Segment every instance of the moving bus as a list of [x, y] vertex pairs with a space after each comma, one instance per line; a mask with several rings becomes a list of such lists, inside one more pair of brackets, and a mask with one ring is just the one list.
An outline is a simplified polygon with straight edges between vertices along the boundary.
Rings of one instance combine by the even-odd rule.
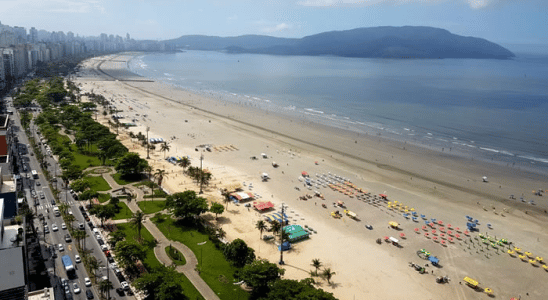
[[38, 179], [38, 174], [36, 170], [32, 170], [31, 172], [32, 176], [34, 179]]
[[74, 278], [76, 274], [75, 271], [72, 261], [69, 255], [65, 255], [61, 258], [67, 274], [67, 276], [69, 279]]

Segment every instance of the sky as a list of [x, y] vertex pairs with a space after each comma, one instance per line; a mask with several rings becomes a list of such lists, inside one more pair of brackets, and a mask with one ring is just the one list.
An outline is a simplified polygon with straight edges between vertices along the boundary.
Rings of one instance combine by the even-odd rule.
[[163, 40], [176, 38], [183, 35], [197, 34], [221, 36], [234, 36], [248, 34], [258, 34], [282, 37], [301, 37], [327, 31], [380, 26], [430, 26], [446, 29], [455, 34], [479, 37], [498, 43], [531, 44], [548, 44], [548, 0], [269, 0], [129, 0], [0, 0], [0, 22], [6, 25], [57, 31], [71, 32], [85, 36], [97, 36], [102, 33], [124, 36], [128, 33], [135, 39]]

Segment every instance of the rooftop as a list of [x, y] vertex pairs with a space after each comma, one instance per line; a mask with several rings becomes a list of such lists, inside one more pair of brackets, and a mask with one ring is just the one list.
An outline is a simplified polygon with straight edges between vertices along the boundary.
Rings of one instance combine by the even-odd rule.
[[0, 260], [0, 291], [17, 288], [20, 287], [25, 286], [24, 271], [23, 256], [23, 252], [22, 247], [14, 247], [16, 248], [11, 248], [0, 250], [0, 257], [3, 257]]

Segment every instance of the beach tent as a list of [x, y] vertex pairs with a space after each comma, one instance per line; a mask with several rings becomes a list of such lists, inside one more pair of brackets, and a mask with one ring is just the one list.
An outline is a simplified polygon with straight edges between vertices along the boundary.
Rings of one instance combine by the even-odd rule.
[[272, 202], [268, 201], [269, 202], [253, 202], [253, 205], [255, 209], [259, 211], [264, 211], [273, 208], [274, 206]]
[[289, 238], [288, 238], [290, 242], [294, 242], [309, 238], [309, 233], [302, 228], [302, 226], [298, 225], [289, 225], [291, 226], [286, 226], [282, 229], [289, 235]]
[[302, 171], [301, 174], [303, 177], [308, 177], [309, 175], [306, 171]]
[[248, 192], [235, 192], [230, 194], [230, 198], [239, 202], [250, 200], [251, 200], [255, 197], [254, 196], [252, 193]]

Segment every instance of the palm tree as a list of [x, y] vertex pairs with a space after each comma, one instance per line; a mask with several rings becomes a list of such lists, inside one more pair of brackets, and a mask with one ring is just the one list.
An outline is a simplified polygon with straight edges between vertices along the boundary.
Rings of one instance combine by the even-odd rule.
[[168, 177], [166, 171], [162, 169], [157, 169], [156, 173], [153, 175], [156, 179], [157, 177], [159, 187], [161, 187], [161, 186], [163, 179]]
[[101, 295], [103, 295], [109, 291], [113, 288], [112, 282], [108, 280], [104, 280], [99, 283], [99, 289], [101, 293]]
[[332, 276], [336, 274], [335, 272], [331, 271], [331, 269], [329, 268], [325, 268], [322, 272], [322, 276], [325, 277], [329, 285], [330, 284], [331, 284], [330, 280], [332, 277]]
[[230, 202], [230, 194], [228, 190], [226, 189], [225, 188], [222, 192], [223, 200], [226, 204], [226, 209], [228, 209], [228, 205]]
[[178, 165], [182, 167], [183, 167], [183, 172], [184, 172], [186, 168], [190, 166], [191, 163], [190, 162], [189, 158], [185, 156], [186, 157], [184, 157], [180, 160], [178, 161]]
[[58, 205], [58, 207], [60, 211], [63, 215], [67, 213], [67, 212], [70, 207], [69, 205], [65, 203], [62, 203]]
[[138, 232], [138, 239], [140, 242], [141, 238], [141, 230], [142, 228], [145, 215], [144, 214], [142, 211], [136, 211], [138, 212], [134, 213], [130, 220], [130, 224], [131, 224], [136, 227], [136, 228]]
[[270, 231], [274, 233], [274, 235], [276, 235], [280, 232], [281, 226], [280, 222], [279, 222], [275, 220], [276, 221], [271, 222]]
[[321, 260], [316, 258], [312, 260], [312, 264], [311, 264], [316, 270], [315, 274], [318, 275], [318, 271], [319, 269], [322, 265], [321, 261], [319, 261]]
[[166, 143], [168, 142], [164, 142], [161, 146], [160, 150], [163, 152], [164, 152], [164, 157], [165, 159], [166, 152], [170, 150], [170, 146]]
[[72, 227], [74, 221], [76, 220], [74, 216], [70, 214], [66, 216], [66, 221], [69, 222], [71, 227]]
[[97, 270], [102, 266], [102, 262], [98, 260], [97, 259], [96, 257], [92, 256], [89, 259], [89, 267], [92, 274], [93, 272], [94, 277], [97, 278]]
[[267, 229], [267, 228], [266, 224], [264, 220], [260, 220], [256, 222], [256, 227], [260, 232], [260, 236], [262, 239], [262, 235], [263, 231]]
[[217, 230], [216, 236], [220, 239], [224, 239], [226, 237], [226, 233], [223, 229], [219, 227]]

